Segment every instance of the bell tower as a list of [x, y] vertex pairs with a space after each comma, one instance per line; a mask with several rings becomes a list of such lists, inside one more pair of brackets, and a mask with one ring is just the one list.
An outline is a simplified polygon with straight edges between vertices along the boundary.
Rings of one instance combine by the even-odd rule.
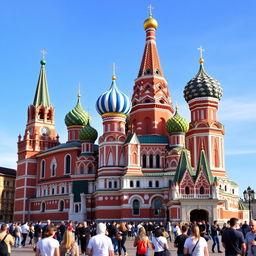
[[158, 25], [157, 20], [152, 17], [152, 7], [150, 6], [150, 11], [149, 18], [144, 21], [144, 28], [146, 32], [146, 42], [138, 76], [135, 81], [132, 98], [132, 109], [130, 115], [130, 130], [138, 135], [167, 135], [167, 132], [165, 128], [166, 123], [172, 116], [174, 111], [172, 105], [167, 81], [164, 76], [158, 54], [156, 43], [156, 32]]
[[18, 137], [18, 154], [17, 169], [16, 190], [15, 197], [14, 220], [24, 221], [28, 218], [29, 210], [29, 198], [36, 194], [36, 180], [38, 175], [37, 170], [37, 164], [36, 155], [41, 151], [57, 145], [59, 144], [59, 138], [56, 134], [54, 119], [54, 108], [50, 103], [45, 68], [46, 61], [44, 59], [45, 52], [43, 49], [43, 57], [41, 61], [41, 67], [33, 104], [28, 107], [28, 111], [27, 122], [25, 132], [23, 138], [20, 134]]

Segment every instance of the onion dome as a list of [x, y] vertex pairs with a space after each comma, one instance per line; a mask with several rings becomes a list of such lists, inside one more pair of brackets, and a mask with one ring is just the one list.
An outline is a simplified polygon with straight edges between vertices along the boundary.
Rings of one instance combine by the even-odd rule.
[[90, 122], [88, 121], [87, 125], [84, 126], [79, 132], [79, 139], [82, 141], [86, 141], [94, 143], [98, 136], [98, 133], [96, 129], [90, 126]]
[[195, 98], [204, 97], [212, 97], [216, 98], [220, 100], [222, 96], [223, 90], [219, 82], [205, 72], [203, 64], [204, 62], [203, 58], [199, 58], [201, 59], [199, 60], [200, 66], [199, 71], [194, 78], [189, 81], [185, 87], [184, 92], [184, 97], [187, 102]]
[[79, 93], [78, 95], [78, 100], [76, 106], [67, 114], [66, 115], [64, 120], [67, 127], [74, 126], [85, 126], [91, 118], [87, 112], [85, 111], [81, 105], [80, 98], [81, 97]]
[[96, 103], [96, 108], [99, 114], [102, 115], [106, 113], [112, 113], [110, 112], [118, 113], [127, 114], [130, 112], [131, 108], [131, 102], [127, 95], [123, 93], [117, 88], [116, 83], [116, 77], [114, 74], [112, 77], [112, 83], [110, 89], [101, 95], [98, 99]]
[[189, 129], [189, 124], [186, 120], [185, 118], [181, 117], [178, 113], [178, 107], [176, 107], [176, 110], [174, 116], [166, 122], [166, 129], [168, 133], [181, 132], [186, 133]]
[[150, 17], [144, 21], [144, 29], [147, 30], [148, 28], [152, 28], [157, 29], [158, 25], [158, 23], [156, 19], [152, 18], [152, 15], [150, 15]]

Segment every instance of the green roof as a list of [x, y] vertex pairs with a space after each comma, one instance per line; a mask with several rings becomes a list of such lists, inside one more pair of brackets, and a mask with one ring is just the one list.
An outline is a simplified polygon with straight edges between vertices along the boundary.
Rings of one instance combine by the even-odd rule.
[[38, 81], [35, 95], [33, 104], [35, 107], [42, 106], [46, 107], [50, 107], [50, 97], [49, 97], [47, 81], [46, 77], [45, 64], [46, 62], [42, 60], [41, 63], [41, 67]]
[[215, 180], [210, 169], [208, 160], [206, 156], [205, 151], [202, 149], [200, 153], [197, 169], [196, 173], [196, 177], [198, 176], [200, 171], [202, 170], [205, 174], [210, 184], [213, 184]]
[[87, 194], [88, 192], [88, 181], [86, 180], [80, 180], [76, 181], [73, 181], [72, 184], [72, 192], [74, 195], [74, 202], [81, 202], [81, 198], [80, 194], [83, 193]]
[[41, 153], [45, 153], [47, 152], [56, 150], [61, 149], [75, 147], [79, 147], [81, 146], [81, 142], [77, 141], [73, 142], [72, 142], [60, 144], [56, 146], [52, 147], [41, 152], [40, 151], [40, 155]]
[[[168, 144], [168, 136], [149, 135], [144, 136], [142, 135], [137, 135], [138, 138], [141, 144]], [[132, 135], [131, 135], [129, 136], [128, 136], [125, 142], [125, 143], [129, 143], [132, 137]]]
[[179, 183], [182, 179], [186, 171], [187, 169], [192, 177], [194, 175], [192, 167], [190, 161], [189, 162], [188, 152], [187, 150], [183, 150], [181, 153], [179, 161], [175, 175], [174, 179], [174, 183], [178, 182]]
[[172, 172], [162, 172], [160, 173], [144, 173], [143, 177], [144, 176], [156, 177], [167, 176], [172, 176], [175, 174]]

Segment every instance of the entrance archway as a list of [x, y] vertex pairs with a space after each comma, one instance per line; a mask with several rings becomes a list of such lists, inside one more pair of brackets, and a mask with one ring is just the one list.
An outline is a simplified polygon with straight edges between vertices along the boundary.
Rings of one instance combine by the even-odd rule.
[[192, 210], [190, 213], [190, 220], [191, 222], [198, 221], [209, 221], [209, 215], [208, 211], [201, 209], [194, 209], [196, 210]]

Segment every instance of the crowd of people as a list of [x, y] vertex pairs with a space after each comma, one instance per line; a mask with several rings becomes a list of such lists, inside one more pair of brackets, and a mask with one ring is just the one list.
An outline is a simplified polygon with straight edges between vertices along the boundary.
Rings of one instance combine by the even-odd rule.
[[0, 256], [9, 256], [11, 253], [11, 247], [23, 247], [30, 245], [34, 250], [36, 256], [79, 256], [80, 252], [84, 255], [95, 256], [102, 256], [127, 255], [126, 243], [127, 239], [133, 240], [133, 246], [136, 247], [136, 256], [147, 256], [150, 249], [154, 250], [154, 256], [166, 256], [170, 255], [169, 244], [173, 242], [174, 246], [177, 250], [177, 256], [189, 255], [198, 256], [209, 256], [208, 241], [212, 240], [211, 252], [221, 253], [219, 236], [221, 236], [221, 241], [224, 248], [226, 256], [244, 255], [251, 256], [256, 256], [256, 220], [251, 220], [249, 224], [245, 223], [239, 225], [239, 219], [232, 218], [220, 228], [218, 221], [214, 221], [211, 225], [207, 222], [199, 221], [187, 224], [172, 223], [168, 222], [164, 224], [163, 222], [155, 223], [151, 222], [131, 223], [122, 222], [100, 223], [96, 224], [95, 222], [88, 224], [87, 222], [77, 223], [70, 221], [68, 223], [62, 222], [55, 226], [50, 220], [43, 224], [40, 220], [35, 224], [26, 222], [22, 224], [14, 223], [9, 226], [5, 224], [1, 224], [0, 237]]

